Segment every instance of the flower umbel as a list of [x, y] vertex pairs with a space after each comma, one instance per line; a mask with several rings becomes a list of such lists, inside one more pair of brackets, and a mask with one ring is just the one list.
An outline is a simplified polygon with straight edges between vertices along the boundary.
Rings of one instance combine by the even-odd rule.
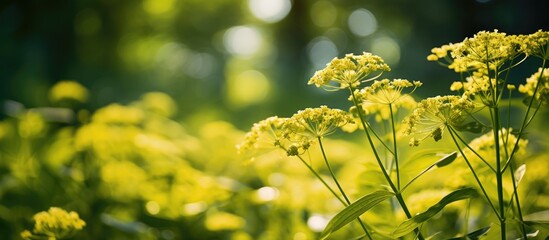
[[[523, 93], [530, 97], [532, 97], [536, 88], [536, 84], [537, 86], [539, 81], [539, 85], [535, 97], [536, 100], [542, 102], [540, 103], [547, 104], [549, 101], [549, 69], [544, 69], [540, 68], [539, 70], [530, 77], [526, 79], [526, 84], [522, 85], [522, 84], [518, 87], [519, 92]], [[542, 70], [544, 70], [542, 76]]]
[[289, 118], [280, 118], [276, 116], [273, 116], [256, 123], [252, 126], [251, 131], [246, 134], [245, 139], [241, 144], [237, 145], [238, 152], [241, 153], [254, 149], [258, 149], [264, 147], [266, 148], [281, 147], [281, 142], [284, 136], [282, 127]]
[[526, 45], [525, 49], [525, 53], [531, 56], [535, 56], [546, 60], [549, 60], [549, 32], [547, 31], [538, 30], [537, 32], [526, 36], [524, 39], [524, 44]]
[[299, 111], [295, 114], [285, 123], [284, 127], [291, 133], [310, 138], [314, 138], [323, 137], [333, 133], [338, 128], [352, 122], [351, 116], [346, 112], [342, 110], [329, 108], [326, 106], [321, 106], [318, 108], [308, 108]]
[[[307, 84], [311, 85], [313, 84], [318, 87], [322, 87], [328, 90], [338, 90], [351, 87], [351, 88], [355, 88], [359, 86], [361, 82], [364, 82], [372, 80], [376, 78], [383, 72], [390, 71], [390, 67], [386, 64], [381, 57], [365, 52], [361, 55], [348, 54], [343, 58], [334, 58], [324, 69], [317, 71]], [[377, 75], [366, 79], [369, 75], [376, 72], [381, 72]], [[340, 85], [339, 86], [329, 84], [333, 81]]]
[[413, 87], [413, 89], [408, 93], [412, 93], [418, 87], [422, 85], [422, 83], [418, 81], [411, 82], [405, 79], [396, 79], [392, 80], [384, 79], [379, 81], [375, 80], [373, 84], [360, 90], [355, 91], [355, 95], [357, 100], [366, 102], [382, 104], [387, 104], [385, 105], [396, 103], [403, 96], [402, 91], [406, 88]]
[[68, 212], [60, 208], [55, 207], [51, 207], [47, 212], [43, 211], [35, 214], [33, 218], [35, 222], [34, 228], [32, 232], [27, 230], [21, 233], [21, 237], [24, 239], [46, 239], [51, 240], [68, 238], [73, 236], [77, 231], [82, 230], [86, 223], [80, 219], [78, 214], [74, 211]]
[[[447, 50], [452, 50], [451, 55], [453, 59], [448, 67], [455, 70], [457, 72], [463, 72], [488, 67], [491, 71], [502, 65], [507, 61], [514, 58], [521, 52], [523, 44], [520, 43], [520, 38], [514, 35], [510, 35], [494, 30], [493, 32], [481, 31], [475, 34], [473, 38], [467, 38], [462, 42], [460, 43], [433, 49], [434, 54], [435, 52]], [[435, 60], [435, 56], [429, 55], [428, 59]]]
[[430, 137], [437, 141], [441, 139], [445, 128], [449, 126], [459, 126], [466, 118], [469, 112], [474, 109], [474, 103], [464, 96], [463, 97], [448, 95], [450, 96], [439, 96], [425, 99], [420, 102], [414, 111], [413, 114], [406, 119], [407, 127], [404, 134], [410, 134], [423, 135], [422, 137], [418, 138], [413, 137], [410, 142], [410, 145], [414, 146], [418, 146], [420, 142]]

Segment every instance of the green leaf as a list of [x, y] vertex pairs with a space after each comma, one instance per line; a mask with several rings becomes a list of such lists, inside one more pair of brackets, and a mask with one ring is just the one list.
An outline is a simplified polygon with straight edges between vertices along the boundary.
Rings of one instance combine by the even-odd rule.
[[431, 169], [436, 166], [440, 168], [448, 165], [454, 161], [457, 157], [457, 152], [455, 151], [451, 153], [446, 155], [445, 156], [434, 163], [432, 164], [409, 181], [401, 190], [401, 192], [405, 190], [409, 185]]
[[454, 126], [455, 129], [459, 131], [464, 131], [474, 133], [482, 133], [487, 131], [491, 129], [477, 121], [471, 121], [473, 122], [466, 123], [462, 125], [456, 126]]
[[334, 232], [356, 219], [361, 215], [367, 211], [381, 202], [388, 199], [394, 195], [394, 193], [387, 191], [376, 191], [361, 198], [351, 204], [344, 209], [340, 212], [333, 218], [329, 222], [324, 230], [321, 235], [321, 239], [326, 239], [330, 234]]
[[467, 239], [476, 240], [480, 238], [482, 236], [486, 235], [487, 233], [491, 228], [491, 226], [488, 226], [474, 231], [467, 234], [466, 236], [449, 239], [450, 240], [456, 240]]
[[527, 165], [523, 164], [518, 168], [517, 168], [514, 174], [515, 176], [515, 186], [518, 186], [522, 179], [526, 171], [526, 166]]
[[394, 230], [392, 234], [394, 238], [398, 238], [403, 236], [407, 234], [416, 228], [417, 228], [424, 222], [428, 220], [434, 216], [439, 212], [447, 205], [453, 202], [469, 198], [476, 196], [476, 191], [471, 188], [463, 188], [450, 193], [444, 197], [437, 203], [429, 208], [428, 210], [413, 217], [407, 220], [402, 223]]

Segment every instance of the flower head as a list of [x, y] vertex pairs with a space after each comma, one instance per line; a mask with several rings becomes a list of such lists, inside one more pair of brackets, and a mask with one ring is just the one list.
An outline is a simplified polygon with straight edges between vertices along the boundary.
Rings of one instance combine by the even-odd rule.
[[531, 56], [535, 56], [546, 60], [549, 60], [549, 32], [547, 31], [538, 30], [537, 32], [526, 36], [523, 40], [524, 40], [525, 49], [525, 53]]
[[445, 128], [449, 126], [459, 126], [466, 118], [469, 112], [474, 109], [474, 103], [464, 96], [461, 97], [448, 95], [450, 96], [439, 96], [425, 99], [421, 101], [411, 115], [405, 121], [408, 127], [405, 131], [405, 134], [410, 134], [423, 135], [419, 138], [412, 138], [409, 145], [417, 146], [422, 141], [430, 137], [437, 141], [441, 139]]
[[392, 80], [384, 79], [379, 81], [375, 81], [371, 85], [360, 90], [355, 91], [355, 95], [358, 100], [366, 102], [384, 104], [386, 105], [395, 103], [403, 96], [402, 92], [404, 88], [408, 88], [413, 87], [410, 93], [414, 91], [418, 87], [422, 85], [422, 83], [418, 81], [411, 82], [407, 80], [403, 79], [396, 79]]
[[51, 88], [49, 92], [49, 97], [52, 102], [59, 102], [65, 100], [70, 100], [83, 103], [87, 101], [88, 97], [88, 90], [79, 83], [74, 81], [60, 81]]
[[[378, 75], [368, 79], [367, 78], [371, 73], [390, 71], [390, 67], [386, 64], [381, 57], [365, 52], [361, 55], [348, 54], [343, 58], [334, 58], [324, 69], [317, 71], [307, 84], [311, 85], [313, 84], [319, 87], [323, 87], [328, 90], [337, 90], [351, 87], [352, 88], [358, 87], [361, 82], [369, 81], [375, 79]], [[331, 85], [332, 81], [340, 85], [338, 86]]]
[[61, 239], [70, 237], [83, 228], [86, 224], [75, 211], [68, 212], [60, 208], [55, 207], [51, 207], [47, 212], [43, 211], [35, 214], [33, 218], [35, 222], [34, 228], [32, 232], [27, 230], [21, 233], [22, 238], [27, 239]]
[[508, 36], [504, 33], [495, 30], [491, 32], [482, 31], [475, 34], [473, 38], [467, 38], [453, 50], [452, 54], [455, 59], [463, 60], [465, 64], [471, 65], [476, 68], [484, 68], [488, 65], [489, 69], [494, 69], [502, 65], [506, 61], [515, 57], [520, 51], [520, 44], [516, 36]]
[[[460, 91], [469, 98], [477, 98], [481, 99], [482, 103], [487, 106], [493, 105], [493, 92], [495, 87], [498, 83], [498, 79], [488, 77], [486, 71], [479, 69], [471, 74], [463, 83], [459, 81], [455, 82], [451, 85], [450, 90], [455, 91]], [[501, 86], [501, 81], [499, 83]]]
[[[469, 146], [482, 156], [489, 159], [491, 158], [495, 158], [494, 134], [493, 131], [489, 131], [489, 132], [483, 135], [472, 140], [469, 144]], [[517, 137], [511, 133], [514, 130], [503, 128], [499, 130], [500, 139], [499, 137], [499, 143], [500, 149], [505, 149], [505, 151], [500, 151], [501, 159], [507, 159], [507, 154], [511, 153], [517, 140]], [[515, 158], [522, 158], [527, 155], [526, 148], [528, 141], [523, 139], [520, 139], [517, 146], [517, 149], [515, 153]], [[466, 152], [471, 152], [467, 148]]]
[[285, 123], [284, 127], [292, 133], [309, 138], [316, 138], [325, 136], [333, 133], [336, 129], [345, 125], [353, 121], [350, 115], [346, 112], [342, 110], [329, 108], [326, 106], [321, 106], [318, 108], [308, 108], [299, 111], [295, 114]]
[[[518, 87], [519, 92], [523, 93], [530, 97], [534, 96], [534, 91], [536, 91], [535, 98], [537, 101], [541, 101], [541, 103], [547, 104], [549, 101], [549, 69], [544, 69], [542, 76], [542, 72], [543, 68], [541, 68], [530, 77], [526, 79], [526, 84], [522, 85], [522, 84]], [[537, 91], [535, 90], [537, 85]]]
[[252, 150], [266, 147], [267, 148], [281, 147], [281, 142], [284, 137], [283, 129], [282, 127], [288, 119], [286, 118], [280, 118], [276, 116], [273, 116], [254, 124], [249, 132], [245, 135], [245, 139], [242, 143], [237, 145], [237, 149], [239, 153], [241, 153]]

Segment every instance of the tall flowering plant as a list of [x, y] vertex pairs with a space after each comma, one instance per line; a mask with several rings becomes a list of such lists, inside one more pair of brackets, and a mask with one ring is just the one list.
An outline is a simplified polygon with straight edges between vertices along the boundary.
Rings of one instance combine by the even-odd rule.
[[[359, 225], [363, 234], [358, 238], [375, 239], [437, 239], [441, 237], [461, 239], [476, 239], [491, 234], [506, 239], [526, 239], [535, 237], [541, 232], [535, 227], [538, 222], [528, 219], [517, 188], [526, 172], [527, 141], [524, 134], [534, 118], [547, 103], [549, 89], [549, 72], [546, 68], [546, 62], [549, 58], [549, 32], [541, 30], [529, 35], [509, 35], [495, 30], [491, 32], [483, 31], [459, 43], [453, 43], [432, 49], [426, 60], [435, 61], [459, 74], [460, 79], [450, 85], [454, 95], [436, 96], [416, 101], [411, 94], [423, 83], [404, 79], [379, 79], [383, 73], [391, 70], [381, 57], [366, 52], [360, 55], [348, 54], [342, 58], [335, 58], [323, 69], [316, 72], [308, 83], [329, 91], [348, 90], [351, 105], [348, 111], [323, 106], [301, 110], [289, 118], [272, 117], [255, 124], [238, 147], [239, 152], [257, 153], [259, 149], [270, 148], [283, 150], [288, 157], [299, 159], [306, 167], [344, 207], [329, 222], [319, 237], [327, 239], [338, 230], [354, 222]], [[340, 183], [336, 172], [329, 159], [329, 152], [324, 143], [327, 137], [339, 129], [349, 132], [362, 131], [383, 184], [361, 193], [353, 200]], [[460, 176], [438, 176], [438, 180], [450, 179], [453, 187], [423, 211], [414, 210], [413, 188], [432, 170], [452, 164]], [[541, 60], [539, 70], [518, 86], [518, 92], [524, 94], [526, 109], [523, 113], [510, 105], [516, 88], [509, 72], [528, 58]], [[467, 200], [465, 215], [455, 218], [454, 227], [440, 228], [431, 220], [460, 200]], [[430, 158], [430, 163], [412, 174], [403, 166], [412, 164], [423, 155], [439, 156], [423, 147], [444, 140], [452, 145], [438, 158]], [[328, 179], [313, 165], [310, 152], [318, 150], [328, 173]], [[388, 227], [378, 223], [378, 218], [395, 219], [398, 223]], [[375, 211], [388, 202], [390, 211]], [[492, 221], [495, 225], [479, 226], [478, 222], [484, 223]], [[518, 123], [510, 118], [522, 114]], [[484, 214], [488, 221], [480, 221]], [[466, 167], [458, 171], [459, 164]], [[442, 232], [449, 229], [450, 233]]]

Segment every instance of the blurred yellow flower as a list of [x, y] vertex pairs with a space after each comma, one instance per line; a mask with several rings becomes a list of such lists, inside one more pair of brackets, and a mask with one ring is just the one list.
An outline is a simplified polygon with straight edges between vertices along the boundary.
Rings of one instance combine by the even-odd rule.
[[[519, 85], [518, 91], [530, 97], [534, 96], [534, 91], [536, 91], [535, 99], [544, 103], [549, 103], [549, 69], [544, 69], [540, 68], [538, 71], [528, 78], [526, 79], [526, 83]], [[543, 70], [543, 76], [542, 72]], [[536, 89], [537, 86], [537, 91]]]
[[240, 229], [244, 227], [245, 223], [245, 219], [239, 216], [230, 213], [224, 212], [217, 212], [208, 214], [205, 222], [205, 226], [208, 230], [212, 231], [233, 230]]
[[35, 111], [30, 110], [23, 114], [20, 119], [18, 126], [19, 135], [23, 138], [34, 138], [39, 136], [43, 134], [46, 128], [46, 123], [44, 120], [43, 116], [39, 113]]
[[143, 109], [153, 112], [165, 117], [170, 117], [174, 115], [177, 111], [177, 106], [174, 100], [168, 95], [164, 93], [160, 92], [150, 92], [143, 95], [139, 104], [142, 105]]
[[56, 207], [51, 207], [47, 212], [43, 211], [36, 214], [33, 217], [35, 224], [32, 232], [27, 230], [21, 233], [21, 237], [24, 239], [47, 239], [51, 240], [68, 238], [71, 237], [80, 230], [82, 230], [86, 224], [75, 211], [68, 212], [63, 209]]
[[83, 103], [87, 101], [88, 97], [88, 90], [83, 86], [79, 83], [74, 81], [69, 81], [61, 81], [55, 84], [50, 90], [49, 95], [50, 101], [56, 103], [65, 100], [72, 100]]

